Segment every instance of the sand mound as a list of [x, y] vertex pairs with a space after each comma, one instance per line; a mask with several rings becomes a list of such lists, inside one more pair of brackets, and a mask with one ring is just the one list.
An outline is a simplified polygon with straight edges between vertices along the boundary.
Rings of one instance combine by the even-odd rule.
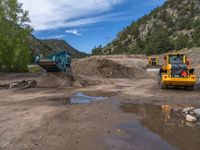
[[37, 82], [37, 86], [43, 88], [55, 88], [64, 87], [68, 87], [73, 85], [74, 80], [72, 75], [61, 72], [57, 72], [55, 73], [48, 73], [44, 75], [40, 78], [39, 78]]
[[126, 65], [127, 59], [120, 59], [119, 61], [114, 59], [109, 58], [109, 59], [102, 57], [104, 58], [98, 57], [90, 57], [90, 58], [79, 60], [75, 62], [72, 63], [72, 71], [75, 75], [76, 74], [91, 76], [97, 76], [109, 78], [128, 78], [141, 77], [145, 76], [145, 66], [140, 63], [138, 63], [139, 64], [138, 66], [136, 62], [131, 65]]

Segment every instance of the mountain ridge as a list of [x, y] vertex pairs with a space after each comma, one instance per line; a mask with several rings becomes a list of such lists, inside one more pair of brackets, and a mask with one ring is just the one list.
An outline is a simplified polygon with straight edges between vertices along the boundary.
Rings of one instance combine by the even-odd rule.
[[196, 0], [167, 0], [163, 5], [153, 10], [149, 14], [142, 17], [120, 32], [118, 34], [116, 38], [110, 43], [103, 47], [100, 46], [93, 49], [92, 52], [94, 55], [121, 54], [145, 54], [149, 55], [154, 54], [159, 54], [167, 52], [173, 49], [179, 49], [195, 47], [200, 47], [200, 26], [199, 28], [200, 20], [200, 1]]
[[31, 50], [32, 58], [34, 62], [34, 57], [41, 54], [45, 57], [50, 54], [57, 52], [61, 50], [64, 50], [72, 54], [72, 58], [80, 58], [88, 56], [89, 55], [85, 53], [78, 50], [74, 48], [68, 43], [64, 40], [60, 39], [47, 39], [41, 40], [43, 39], [37, 39], [34, 35], [30, 35], [28, 38], [30, 50]]

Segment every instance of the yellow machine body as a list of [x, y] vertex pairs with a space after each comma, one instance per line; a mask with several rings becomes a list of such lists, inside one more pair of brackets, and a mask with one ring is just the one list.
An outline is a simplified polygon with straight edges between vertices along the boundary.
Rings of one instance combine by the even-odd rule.
[[170, 86], [181, 87], [187, 87], [192, 88], [195, 86], [196, 82], [196, 77], [194, 74], [194, 70], [192, 67], [191, 69], [189, 63], [187, 60], [187, 56], [184, 54], [174, 53], [170, 53], [172, 54], [167, 54], [165, 57], [165, 65], [163, 66], [162, 67], [160, 71], [160, 83], [162, 86], [162, 88], [165, 88]]
[[155, 66], [159, 65], [159, 58], [157, 57], [149, 57], [148, 60], [148, 66]]

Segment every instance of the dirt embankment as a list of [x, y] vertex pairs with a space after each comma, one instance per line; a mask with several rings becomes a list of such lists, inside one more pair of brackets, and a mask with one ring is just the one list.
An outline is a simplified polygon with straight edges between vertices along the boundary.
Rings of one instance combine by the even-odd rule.
[[191, 67], [195, 68], [196, 75], [199, 77], [200, 77], [200, 48], [194, 48], [192, 49], [179, 51], [182, 53], [187, 54], [188, 58], [191, 63]]
[[132, 58], [123, 55], [123, 57], [119, 57], [113, 56], [114, 57], [108, 56], [109, 57], [102, 56], [86, 58], [84, 59], [78, 60], [72, 63], [72, 70], [73, 74], [77, 74], [89, 76], [94, 76], [110, 78], [131, 78], [144, 77], [145, 75], [145, 69], [146, 63], [144, 58]]

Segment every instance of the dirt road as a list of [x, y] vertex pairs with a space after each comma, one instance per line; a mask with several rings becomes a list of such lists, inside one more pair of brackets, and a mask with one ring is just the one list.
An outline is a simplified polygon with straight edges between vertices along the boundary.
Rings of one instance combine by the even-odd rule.
[[52, 88], [37, 88], [22, 90], [16, 90], [0, 89], [0, 150], [30, 150], [28, 149], [41, 150], [119, 150], [124, 149], [129, 150], [157, 150], [164, 149], [169, 150], [173, 149], [188, 150], [198, 150], [200, 146], [200, 136], [199, 132], [200, 128], [197, 124], [188, 125], [185, 121], [181, 122], [179, 117], [169, 114], [163, 113], [160, 105], [167, 104], [174, 108], [181, 108], [187, 106], [191, 106], [200, 107], [200, 103], [199, 99], [200, 95], [200, 91], [174, 90], [161, 90], [157, 84], [156, 80], [151, 78], [131, 79], [99, 79], [99, 85], [88, 86], [83, 88], [62, 88], [58, 89]]
[[[190, 91], [191, 90], [171, 89], [162, 90], [157, 83], [156, 73], [147, 73], [145, 69], [147, 62], [146, 56], [140, 55], [120, 56], [105, 56], [91, 57], [75, 61], [72, 65], [72, 71], [73, 75], [66, 75], [58, 73], [52, 74], [0, 74], [0, 150], [162, 150], [199, 150], [200, 144], [200, 123], [187, 123], [181, 113], [181, 109], [190, 106], [200, 109], [200, 90]], [[13, 81], [26, 80], [37, 80], [37, 87], [28, 89], [8, 89], [9, 83]], [[187, 51], [191, 58], [196, 71], [197, 76], [199, 77], [199, 48]]]

